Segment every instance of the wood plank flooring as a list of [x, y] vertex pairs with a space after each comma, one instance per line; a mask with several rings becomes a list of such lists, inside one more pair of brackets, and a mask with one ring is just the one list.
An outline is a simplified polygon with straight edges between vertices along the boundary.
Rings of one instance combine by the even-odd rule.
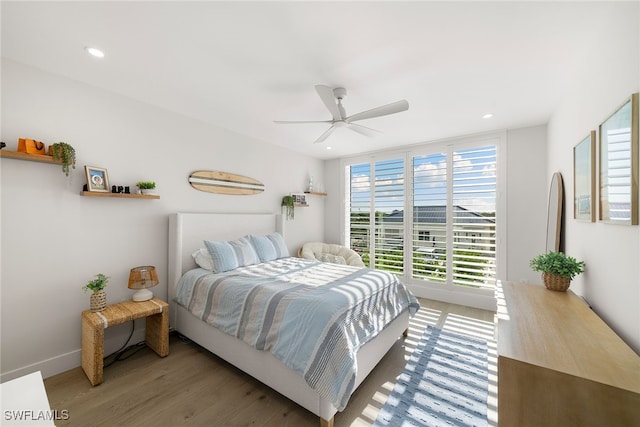
[[[69, 411], [69, 420], [56, 420], [56, 426], [200, 426], [233, 427], [237, 426], [292, 427], [317, 427], [320, 423], [316, 416], [198, 346], [172, 334], [169, 357], [160, 358], [146, 347], [127, 359], [116, 363], [104, 369], [104, 383], [93, 388], [80, 367], [45, 379], [45, 386], [52, 409]], [[422, 308], [412, 320], [408, 337], [398, 341], [353, 395], [346, 409], [335, 416], [335, 427], [368, 427], [373, 423], [427, 325], [489, 340], [489, 388], [488, 417], [490, 426], [497, 426], [497, 375], [493, 312], [422, 299]]]

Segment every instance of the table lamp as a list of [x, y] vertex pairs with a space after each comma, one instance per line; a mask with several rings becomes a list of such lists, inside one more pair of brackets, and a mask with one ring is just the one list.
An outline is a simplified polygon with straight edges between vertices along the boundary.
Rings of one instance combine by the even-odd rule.
[[131, 269], [128, 284], [128, 288], [138, 290], [133, 296], [132, 300], [138, 302], [150, 300], [153, 296], [153, 294], [148, 288], [156, 286], [159, 282], [157, 272], [155, 266], [139, 266]]

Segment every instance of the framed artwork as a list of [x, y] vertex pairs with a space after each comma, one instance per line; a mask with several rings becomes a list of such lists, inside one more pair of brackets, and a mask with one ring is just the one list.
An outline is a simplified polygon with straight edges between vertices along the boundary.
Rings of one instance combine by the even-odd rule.
[[92, 167], [90, 166], [85, 166], [85, 171], [87, 183], [87, 187], [88, 191], [99, 192], [109, 192], [108, 187], [109, 189], [107, 170], [103, 168]]
[[576, 145], [573, 150], [574, 182], [574, 219], [592, 222], [595, 222], [595, 213], [596, 209], [595, 202], [595, 165], [596, 131], [591, 131], [589, 135]]
[[600, 192], [599, 217], [601, 221], [614, 224], [633, 225], [638, 225], [638, 142], [638, 93], [634, 93], [599, 126], [600, 156], [599, 188]]

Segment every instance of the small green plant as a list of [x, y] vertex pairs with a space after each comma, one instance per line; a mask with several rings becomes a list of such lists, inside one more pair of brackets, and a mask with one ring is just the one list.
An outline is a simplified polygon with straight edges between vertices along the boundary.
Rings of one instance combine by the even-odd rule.
[[156, 183], [152, 181], [141, 181], [136, 184], [139, 189], [155, 189], [156, 187]]
[[74, 148], [70, 145], [64, 142], [60, 142], [50, 145], [50, 154], [53, 156], [54, 160], [60, 160], [62, 163], [62, 170], [64, 174], [68, 177], [69, 173], [70, 166], [75, 170], [76, 158], [76, 153]]
[[561, 252], [548, 252], [548, 253], [537, 256], [530, 261], [530, 267], [535, 271], [546, 272], [570, 279], [570, 280], [584, 271], [585, 263], [582, 261], [577, 261], [575, 258], [567, 256]]
[[96, 292], [104, 289], [107, 285], [108, 281], [110, 278], [101, 273], [96, 275], [96, 278], [88, 282], [83, 288], [85, 292], [89, 290]]
[[281, 205], [286, 215], [286, 220], [290, 220], [294, 219], [294, 211], [295, 207], [294, 200], [293, 196], [289, 195], [282, 197], [282, 201]]

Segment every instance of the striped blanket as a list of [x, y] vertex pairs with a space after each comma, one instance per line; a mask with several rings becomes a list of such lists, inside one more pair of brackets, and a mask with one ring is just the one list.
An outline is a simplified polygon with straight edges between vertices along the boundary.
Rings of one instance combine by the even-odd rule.
[[218, 274], [202, 269], [190, 270], [179, 281], [176, 302], [204, 321], [260, 350], [269, 351], [291, 369], [303, 376], [309, 386], [334, 404], [338, 410], [343, 410], [354, 388], [357, 371], [356, 356], [358, 349], [384, 329], [389, 323], [407, 309], [412, 316], [420, 308], [417, 300], [395, 276], [386, 272], [318, 262], [295, 258], [283, 258], [242, 268]]

